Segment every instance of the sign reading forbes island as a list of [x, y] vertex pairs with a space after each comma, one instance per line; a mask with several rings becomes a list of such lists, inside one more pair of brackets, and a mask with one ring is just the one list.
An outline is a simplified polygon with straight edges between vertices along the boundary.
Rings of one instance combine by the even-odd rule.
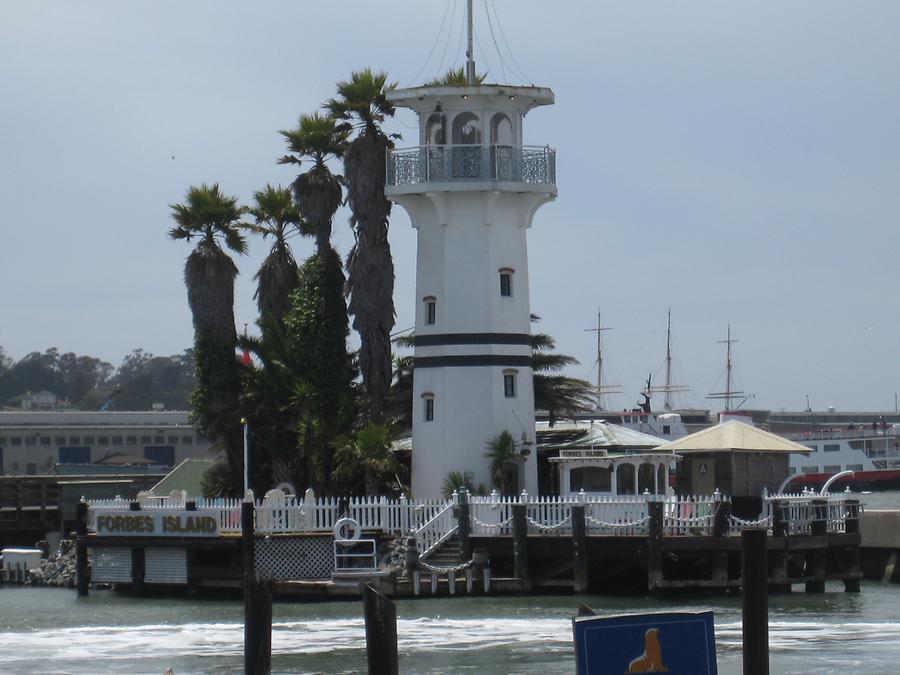
[[98, 535], [141, 536], [175, 536], [210, 537], [219, 535], [218, 521], [215, 516], [196, 511], [174, 511], [163, 513], [157, 512], [151, 513], [114, 511], [116, 512], [106, 512], [98, 511], [96, 518], [96, 531]]

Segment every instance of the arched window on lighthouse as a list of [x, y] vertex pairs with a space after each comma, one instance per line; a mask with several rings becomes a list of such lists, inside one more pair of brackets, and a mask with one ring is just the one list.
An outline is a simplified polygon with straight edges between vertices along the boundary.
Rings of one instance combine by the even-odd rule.
[[426, 133], [425, 137], [427, 162], [425, 170], [427, 178], [436, 180], [446, 178], [445, 158], [446, 130], [446, 119], [444, 113], [436, 112], [430, 115], [426, 123]]
[[498, 180], [514, 180], [512, 156], [513, 134], [511, 121], [505, 113], [495, 113], [491, 120], [490, 129], [491, 161], [491, 175]]
[[434, 421], [434, 405], [435, 399], [434, 394], [430, 392], [427, 392], [422, 395], [423, 415], [424, 421], [429, 422]]
[[426, 144], [432, 146], [443, 146], [446, 142], [446, 123], [445, 116], [441, 113], [435, 112], [429, 116], [426, 125]]
[[454, 117], [452, 125], [453, 161], [453, 177], [475, 179], [482, 177], [481, 149], [482, 137], [481, 121], [478, 116], [470, 112], [461, 112]]

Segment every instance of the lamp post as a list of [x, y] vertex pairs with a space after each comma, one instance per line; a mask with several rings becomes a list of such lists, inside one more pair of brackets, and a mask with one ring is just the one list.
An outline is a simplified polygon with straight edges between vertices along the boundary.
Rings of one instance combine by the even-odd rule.
[[249, 427], [247, 418], [242, 418], [241, 422], [243, 429], [243, 473], [244, 479], [243, 481], [244, 495], [246, 495], [249, 489]]

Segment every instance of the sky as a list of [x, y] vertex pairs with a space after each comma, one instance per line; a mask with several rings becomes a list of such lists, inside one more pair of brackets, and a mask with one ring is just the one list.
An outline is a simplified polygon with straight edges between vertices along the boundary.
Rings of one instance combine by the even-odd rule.
[[[539, 209], [528, 237], [532, 311], [542, 318], [536, 329], [556, 337], [558, 350], [580, 359], [568, 374], [596, 381], [596, 317], [602, 316], [604, 382], [621, 385], [625, 393], [604, 399], [606, 409], [632, 407], [648, 374], [663, 382], [667, 311], [671, 308], [675, 381], [692, 389], [675, 397], [676, 405], [721, 409], [707, 394], [724, 388], [726, 329], [731, 324], [736, 388], [751, 396], [742, 407], [793, 410], [811, 409], [893, 410], [900, 385], [900, 73], [900, 3], [889, 1], [698, 2], [475, 0], [476, 66], [490, 81], [551, 87], [557, 104], [532, 111], [526, 119], [525, 143], [556, 147], [559, 199]], [[334, 0], [323, 2], [6, 0], [0, 13], [0, 347], [14, 359], [53, 347], [118, 363], [134, 348], [169, 356], [193, 343], [182, 270], [190, 245], [169, 240], [171, 204], [182, 201], [189, 185], [218, 182], [223, 191], [249, 204], [255, 189], [292, 182], [296, 168], [275, 163], [286, 150], [278, 130], [295, 127], [299, 114], [314, 112], [356, 68], [383, 68], [401, 87], [417, 84], [464, 61], [460, 30], [464, 0]], [[404, 210], [396, 207], [389, 222], [396, 277], [396, 331], [413, 327], [416, 237]], [[270, 246], [256, 238], [239, 264], [235, 311], [239, 330], [256, 320], [253, 277]], [[404, 136], [399, 146], [416, 144], [415, 114], [402, 110], [387, 128]], [[345, 255], [354, 241], [344, 210], [335, 219], [333, 244]], [[312, 241], [294, 239], [298, 259], [313, 252]]]

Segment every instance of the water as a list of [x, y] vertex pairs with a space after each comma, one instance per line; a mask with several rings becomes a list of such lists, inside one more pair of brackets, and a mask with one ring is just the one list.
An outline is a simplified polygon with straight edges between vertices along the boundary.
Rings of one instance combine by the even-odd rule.
[[[0, 593], [0, 673], [142, 673], [161, 675], [169, 667], [177, 674], [242, 673], [242, 603], [234, 601], [192, 601], [181, 599], [136, 599], [106, 591], [95, 591], [87, 598], [78, 598], [73, 590], [2, 587]], [[398, 601], [399, 664], [402, 673], [574, 673], [570, 619], [580, 598], [603, 614], [708, 607], [715, 611], [719, 672], [725, 675], [742, 673], [739, 596], [693, 601], [557, 596], [543, 597], [427, 599]], [[900, 660], [900, 625], [895, 620], [900, 588], [865, 582], [861, 594], [844, 594], [840, 584], [829, 584], [825, 595], [799, 593], [770, 597], [770, 644], [772, 674], [844, 673], [897, 673]], [[361, 601], [323, 603], [276, 603], [273, 614], [273, 673], [362, 673], [366, 671]]]
[[[88, 598], [78, 598], [73, 590], [4, 587], [0, 589], [0, 673], [104, 674], [161, 674], [169, 667], [178, 675], [243, 672], [243, 605], [237, 601], [202, 601], [179, 599], [136, 599], [106, 591], [92, 591]], [[718, 665], [721, 675], [742, 673], [740, 596], [693, 600], [558, 596], [540, 597], [424, 599], [397, 602], [400, 667], [402, 673], [554, 674], [574, 672], [571, 619], [580, 599], [602, 614], [710, 608], [715, 612]], [[799, 586], [791, 596], [770, 596], [770, 658], [772, 675], [850, 673], [876, 675], [900, 672], [900, 624], [896, 620], [900, 586], [864, 582], [860, 594], [844, 594], [841, 584], [828, 584], [826, 594], [808, 595]], [[273, 673], [366, 673], [364, 628], [361, 601], [322, 603], [276, 603], [273, 612]], [[900, 508], [900, 492], [859, 495], [866, 508]]]

